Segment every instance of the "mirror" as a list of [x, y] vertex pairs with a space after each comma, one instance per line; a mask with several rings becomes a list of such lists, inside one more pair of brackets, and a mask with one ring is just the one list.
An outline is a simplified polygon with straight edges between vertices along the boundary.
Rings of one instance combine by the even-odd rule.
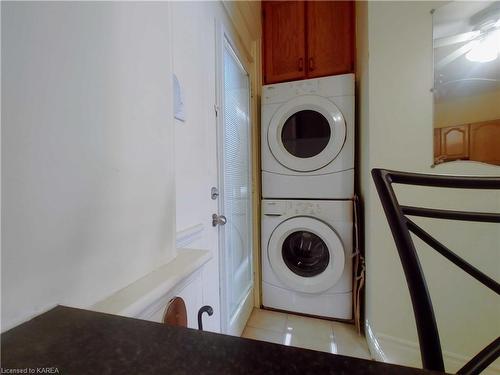
[[434, 88], [434, 164], [457, 160], [472, 160], [491, 164], [500, 165], [500, 1], [473, 2], [451, 1], [433, 11]]

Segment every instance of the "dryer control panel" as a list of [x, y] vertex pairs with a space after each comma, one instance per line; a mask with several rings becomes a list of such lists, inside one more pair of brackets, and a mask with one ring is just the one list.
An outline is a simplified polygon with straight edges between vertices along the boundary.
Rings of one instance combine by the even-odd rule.
[[287, 203], [289, 202], [283, 201], [262, 201], [262, 214], [268, 216], [281, 216], [287, 213]]
[[305, 95], [315, 95], [328, 98], [340, 96], [354, 96], [355, 91], [354, 78], [354, 73], [340, 75], [289, 82], [266, 85], [262, 86], [262, 104], [284, 103], [298, 96]]
[[293, 214], [302, 215], [318, 215], [321, 211], [321, 206], [319, 203], [311, 202], [307, 202], [301, 201], [303, 202], [292, 202], [291, 207], [292, 205], [292, 212]]
[[280, 84], [263, 86], [262, 91], [263, 101], [266, 103], [270, 103], [281, 102], [289, 100], [294, 97], [305, 95], [313, 95], [318, 93], [319, 85], [319, 81], [315, 79], [311, 80], [297, 81], [289, 83], [284, 83]]
[[268, 216], [280, 216], [285, 215], [290, 216], [313, 215], [319, 215], [322, 211], [320, 202], [296, 201], [266, 200], [262, 202], [262, 214]]

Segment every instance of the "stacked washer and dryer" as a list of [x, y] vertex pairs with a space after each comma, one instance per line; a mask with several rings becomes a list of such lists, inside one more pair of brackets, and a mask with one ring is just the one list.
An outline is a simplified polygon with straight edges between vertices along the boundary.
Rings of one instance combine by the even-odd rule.
[[335, 319], [352, 319], [352, 276], [354, 169], [354, 74], [343, 75], [262, 86], [262, 132], [261, 136], [262, 168], [262, 287], [263, 307]]

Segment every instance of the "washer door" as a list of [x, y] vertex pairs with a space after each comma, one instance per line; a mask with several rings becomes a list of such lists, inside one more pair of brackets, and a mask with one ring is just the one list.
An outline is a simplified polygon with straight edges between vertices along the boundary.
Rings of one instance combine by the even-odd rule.
[[337, 233], [329, 226], [320, 220], [309, 217], [295, 217], [282, 222], [273, 232], [268, 243], [267, 254], [271, 267], [278, 279], [286, 286], [295, 291], [311, 293], [318, 293], [323, 292], [334, 286], [340, 278], [343, 272], [345, 264], [345, 255], [343, 245]]
[[272, 117], [268, 130], [268, 142], [271, 152], [278, 162], [290, 170], [306, 172], [320, 169], [335, 159], [343, 147], [346, 136], [346, 124], [341, 112], [332, 102], [322, 97], [310, 95], [306, 95], [292, 99], [279, 108]]

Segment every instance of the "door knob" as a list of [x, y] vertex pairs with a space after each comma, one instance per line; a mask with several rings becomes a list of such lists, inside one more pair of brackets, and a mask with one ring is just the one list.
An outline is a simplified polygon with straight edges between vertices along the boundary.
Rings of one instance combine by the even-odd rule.
[[218, 215], [214, 213], [212, 216], [212, 226], [215, 227], [218, 225], [225, 225], [227, 222], [227, 218], [223, 215]]

